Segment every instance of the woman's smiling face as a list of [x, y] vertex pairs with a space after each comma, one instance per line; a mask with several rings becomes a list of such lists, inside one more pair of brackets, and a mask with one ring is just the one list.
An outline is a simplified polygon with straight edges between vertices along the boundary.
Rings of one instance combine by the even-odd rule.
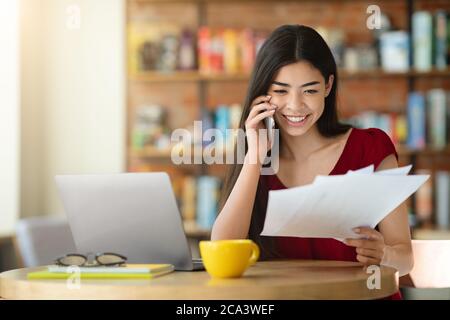
[[325, 97], [328, 96], [333, 84], [333, 75], [326, 84], [320, 71], [307, 62], [302, 61], [287, 65], [281, 68], [276, 75], [269, 89], [268, 95], [272, 97], [269, 102], [279, 107], [275, 113], [274, 118], [279, 127], [282, 132], [292, 136], [298, 136], [303, 134], [309, 130], [317, 121], [323, 113], [325, 104]]

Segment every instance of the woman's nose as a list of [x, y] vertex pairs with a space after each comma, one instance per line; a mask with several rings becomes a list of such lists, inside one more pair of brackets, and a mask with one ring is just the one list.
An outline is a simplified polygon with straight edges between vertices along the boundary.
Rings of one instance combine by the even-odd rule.
[[289, 107], [294, 108], [302, 107], [303, 105], [303, 98], [301, 94], [299, 93], [293, 93], [288, 96], [287, 105], [285, 106]]

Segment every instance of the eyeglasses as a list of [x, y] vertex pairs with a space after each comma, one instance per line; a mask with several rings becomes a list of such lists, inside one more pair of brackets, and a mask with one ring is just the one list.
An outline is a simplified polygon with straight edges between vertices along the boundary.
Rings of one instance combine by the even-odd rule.
[[[90, 267], [91, 266], [117, 266], [123, 264], [127, 261], [127, 258], [119, 254], [113, 253], [101, 253], [95, 254], [94, 259], [90, 259], [85, 255], [74, 253], [72, 253], [56, 259], [55, 262], [57, 265], [66, 266]], [[90, 257], [93, 255], [89, 255]]]

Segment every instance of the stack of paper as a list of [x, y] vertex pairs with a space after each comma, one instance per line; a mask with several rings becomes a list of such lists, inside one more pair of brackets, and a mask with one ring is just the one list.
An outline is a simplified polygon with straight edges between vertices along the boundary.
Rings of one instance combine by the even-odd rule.
[[340, 240], [347, 238], [360, 238], [361, 236], [353, 232], [352, 228], [364, 226], [374, 228], [378, 223], [411, 195], [428, 179], [430, 175], [408, 175], [412, 165], [404, 167], [374, 172], [373, 165], [356, 171], [349, 171], [346, 175], [317, 176], [312, 184], [288, 189], [269, 191], [269, 195], [265, 223], [261, 235], [268, 236], [286, 236], [324, 238], [334, 238]]
[[174, 266], [170, 264], [128, 264], [123, 266], [115, 267], [99, 266], [101, 267], [69, 267], [53, 265], [52, 266], [48, 266], [46, 270], [32, 272], [28, 273], [27, 278], [30, 279], [66, 279], [73, 276], [77, 272], [81, 279], [149, 279], [169, 273], [174, 271]]

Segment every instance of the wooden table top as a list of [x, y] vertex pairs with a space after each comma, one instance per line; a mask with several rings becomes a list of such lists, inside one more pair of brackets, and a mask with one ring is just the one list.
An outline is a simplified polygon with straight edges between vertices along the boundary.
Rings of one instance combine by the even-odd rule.
[[81, 286], [76, 289], [67, 287], [66, 280], [27, 280], [26, 274], [31, 271], [42, 270], [44, 267], [12, 270], [0, 274], [0, 297], [7, 299], [169, 299], [263, 299], [371, 299], [382, 298], [393, 294], [398, 291], [398, 273], [395, 269], [383, 266], [379, 268], [380, 288], [369, 289], [368, 282], [373, 284], [374, 273], [366, 272], [359, 263], [353, 262], [314, 260], [291, 260], [287, 261], [270, 261], [257, 263], [246, 271], [243, 277], [236, 279], [213, 279], [205, 271], [185, 272], [175, 272], [149, 280], [81, 280]]

